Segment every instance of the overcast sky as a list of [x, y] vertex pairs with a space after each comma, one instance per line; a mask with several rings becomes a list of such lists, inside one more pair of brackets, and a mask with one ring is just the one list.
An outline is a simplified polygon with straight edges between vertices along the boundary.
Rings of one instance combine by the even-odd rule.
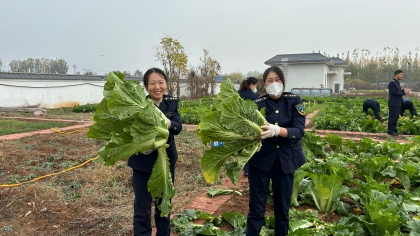
[[[370, 50], [372, 54], [383, 52], [384, 47], [399, 48], [402, 55], [420, 46], [420, 0], [401, 0], [397, 1], [381, 0], [244, 0], [117, 0], [0, 0], [0, 58], [6, 65], [2, 70], [9, 70], [8, 64], [12, 59], [23, 60], [29, 58], [61, 58], [66, 60], [69, 65], [77, 65], [76, 71], [88, 69], [98, 72], [116, 70], [133, 72], [138, 69], [144, 72], [151, 67], [161, 67], [160, 63], [155, 60], [153, 47], [158, 45], [162, 37], [170, 36], [179, 40], [187, 52], [189, 65], [198, 65], [204, 49], [208, 50], [211, 56], [219, 62], [223, 73], [257, 71], [262, 71], [267, 67], [263, 62], [278, 54], [308, 53], [319, 50], [335, 56], [357, 48]], [[73, 74], [73, 67], [69, 67], [69, 74]]]

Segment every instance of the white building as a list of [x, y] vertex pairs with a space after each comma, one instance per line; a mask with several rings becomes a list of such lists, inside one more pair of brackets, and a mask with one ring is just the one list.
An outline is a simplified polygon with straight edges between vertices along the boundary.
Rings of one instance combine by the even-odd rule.
[[[100, 103], [103, 97], [103, 88], [106, 81], [106, 76], [98, 76], [55, 74], [16, 73], [7, 72], [0, 72], [0, 107], [11, 107], [34, 106], [45, 108], [72, 107], [76, 105], [93, 104]], [[189, 97], [189, 92], [187, 88], [187, 84], [188, 80], [181, 80], [180, 89], [181, 96]], [[143, 85], [142, 77], [126, 77], [125, 80], [138, 80]], [[216, 81], [215, 94], [220, 93], [220, 85], [222, 81]], [[240, 84], [235, 84], [238, 88]]]
[[319, 53], [305, 53], [303, 54], [287, 54], [277, 55], [265, 62], [266, 65], [273, 66], [277, 66], [283, 70], [285, 77], [286, 86], [285, 91], [290, 91], [295, 88], [328, 88], [332, 89], [333, 93], [339, 93], [344, 87], [344, 81], [345, 69], [348, 65], [346, 62], [336, 57], [329, 58]]

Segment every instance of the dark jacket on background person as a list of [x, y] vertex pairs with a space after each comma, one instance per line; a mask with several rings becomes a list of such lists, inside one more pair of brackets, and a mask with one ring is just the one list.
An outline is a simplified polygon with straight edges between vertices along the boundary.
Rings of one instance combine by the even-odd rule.
[[[246, 89], [242, 90], [238, 90], [238, 92], [241, 98], [243, 98], [245, 100], [253, 100], [251, 101], [258, 99], [259, 95], [258, 94], [253, 92], [253, 91], [249, 89]], [[244, 175], [247, 176], [248, 174], [249, 167], [249, 163], [247, 162], [244, 167]]]
[[404, 98], [403, 101], [403, 105], [401, 109], [400, 115], [403, 116], [404, 116], [405, 111], [408, 109], [410, 111], [411, 117], [416, 116], [418, 116], [417, 112], [412, 101], [408, 98]]
[[241, 98], [245, 99], [244, 100], [248, 99], [250, 100], [254, 100], [258, 99], [259, 95], [258, 94], [253, 92], [253, 91], [249, 89], [245, 89], [243, 90], [238, 90], [238, 92]]
[[367, 114], [368, 114], [368, 110], [369, 108], [373, 110], [375, 118], [378, 120], [381, 120], [380, 113], [380, 103], [373, 99], [368, 99], [364, 101], [363, 106], [363, 112]]
[[405, 93], [403, 89], [401, 89], [400, 82], [397, 80], [393, 79], [388, 85], [389, 96], [388, 101], [388, 106], [398, 107], [402, 107], [403, 101], [403, 100], [402, 96], [406, 94]]
[[403, 89], [401, 89], [400, 82], [394, 78], [388, 85], [389, 96], [388, 101], [389, 112], [388, 125], [388, 134], [391, 135], [399, 135], [399, 133], [397, 129], [397, 124], [401, 109], [403, 104], [403, 100], [402, 96], [406, 94], [405, 93]]

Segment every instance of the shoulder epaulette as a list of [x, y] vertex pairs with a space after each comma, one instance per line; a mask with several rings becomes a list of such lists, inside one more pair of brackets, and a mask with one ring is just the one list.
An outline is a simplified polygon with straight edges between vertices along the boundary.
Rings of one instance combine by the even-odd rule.
[[283, 94], [284, 98], [300, 98], [300, 96], [292, 93], [286, 92], [288, 93], [285, 93]]
[[267, 100], [268, 96], [263, 96], [259, 98], [253, 101], [256, 103], [259, 103]]
[[165, 97], [164, 100], [167, 101], [180, 101], [180, 98], [178, 97]]

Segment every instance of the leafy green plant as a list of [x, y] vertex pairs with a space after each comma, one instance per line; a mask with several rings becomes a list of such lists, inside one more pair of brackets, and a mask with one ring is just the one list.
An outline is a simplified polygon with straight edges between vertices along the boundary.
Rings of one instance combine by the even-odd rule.
[[14, 175], [9, 175], [11, 176], [7, 177], [7, 179], [9, 182], [10, 183], [19, 183], [20, 181], [20, 175], [18, 174], [12, 174]]
[[294, 180], [292, 192], [291, 201], [291, 205], [295, 206], [299, 206], [298, 197], [300, 192], [302, 192], [302, 188], [301, 184], [305, 177], [306, 177], [310, 174], [309, 173], [301, 169], [299, 169], [295, 171], [294, 176]]
[[310, 174], [311, 181], [308, 186], [307, 192], [312, 198], [318, 210], [322, 212], [329, 213], [335, 211], [338, 206], [339, 196], [343, 195], [342, 188], [342, 184], [343, 180], [340, 176], [336, 175], [328, 175]]
[[234, 229], [235, 229], [239, 228], [244, 230], [245, 231], [247, 223], [247, 218], [243, 215], [239, 213], [235, 212], [226, 212], [221, 215], [221, 216], [223, 220], [224, 220], [234, 227]]
[[[217, 235], [217, 232], [221, 230], [216, 226], [221, 223], [221, 219], [205, 212], [194, 210], [184, 210], [181, 214], [177, 214], [177, 216], [173, 219], [171, 219], [171, 223], [174, 227], [174, 232], [181, 236], [200, 235], [198, 234], [207, 235]], [[199, 219], [207, 221], [203, 224], [199, 224], [193, 223], [193, 220], [197, 220]]]
[[220, 195], [224, 195], [235, 194], [241, 196], [242, 196], [242, 193], [236, 190], [217, 189], [213, 189], [212, 188], [208, 189], [208, 195], [213, 198], [215, 196]]
[[392, 170], [392, 161], [386, 156], [373, 156], [369, 154], [364, 153], [360, 155], [360, 159], [359, 160], [356, 164], [356, 173], [361, 176], [368, 176], [377, 181], [381, 181], [388, 177], [395, 177], [395, 173]]
[[30, 174], [26, 176], [23, 177], [23, 181], [27, 181], [37, 177], [36, 175], [32, 173], [33, 174]]
[[329, 146], [333, 151], [340, 151], [343, 141], [342, 137], [341, 137], [337, 135], [331, 134], [327, 134], [327, 137], [326, 135], [325, 139]]
[[7, 232], [12, 230], [13, 228], [14, 227], [10, 225], [7, 225], [3, 226], [0, 230], [0, 232]]
[[86, 104], [84, 105], [77, 105], [73, 107], [72, 111], [78, 113], [86, 113], [95, 112], [97, 108], [98, 104]]
[[[69, 126], [73, 123], [69, 122], [65, 122], [47, 121], [29, 121], [23, 120], [9, 119], [4, 118], [0, 119], [0, 135], [5, 135], [19, 133], [29, 132], [33, 131], [42, 130], [58, 127], [64, 127]], [[30, 148], [32, 147], [27, 147]]]
[[398, 162], [395, 168], [396, 176], [399, 180], [407, 192], [410, 192], [412, 184], [418, 182], [420, 179], [420, 168], [419, 164], [416, 164], [412, 162], [402, 163], [404, 162]]
[[386, 194], [376, 190], [371, 191], [362, 194], [361, 203], [365, 206], [361, 210], [366, 214], [359, 217], [364, 224], [368, 229], [371, 235], [374, 236], [392, 235], [396, 234], [397, 236], [400, 231], [401, 226], [405, 223], [404, 219], [400, 216], [399, 211], [402, 207], [401, 197], [391, 194]]
[[[226, 163], [225, 167], [227, 175], [233, 183], [237, 183], [241, 171], [249, 159], [260, 149], [261, 145], [260, 133], [262, 132], [260, 126], [266, 123], [264, 116], [259, 112], [256, 104], [251, 101], [242, 99], [237, 92], [233, 84], [229, 80], [221, 84], [221, 91], [216, 98], [211, 112], [202, 118], [196, 130], [197, 134], [205, 145], [215, 141], [223, 142], [223, 146], [212, 146], [211, 149], [205, 150], [201, 161], [201, 165], [204, 178], [209, 183], [214, 183], [219, 177], [219, 173], [223, 165]], [[232, 162], [229, 158], [233, 158]]]
[[124, 160], [134, 154], [148, 150], [158, 150], [158, 156], [150, 177], [148, 183], [148, 189], [154, 199], [163, 199], [158, 207], [161, 211], [162, 216], [170, 214], [171, 206], [170, 200], [175, 193], [169, 168], [169, 161], [165, 150], [167, 140], [169, 136], [166, 118], [162, 112], [154, 105], [152, 99], [147, 99], [143, 88], [138, 81], [124, 81], [124, 75], [120, 73], [116, 73], [110, 72], [107, 77], [107, 81], [104, 87], [104, 96], [95, 113], [94, 118], [95, 123], [89, 130], [87, 137], [106, 141], [108, 142], [104, 147], [99, 150], [99, 155], [106, 165], [113, 165], [120, 160]]

